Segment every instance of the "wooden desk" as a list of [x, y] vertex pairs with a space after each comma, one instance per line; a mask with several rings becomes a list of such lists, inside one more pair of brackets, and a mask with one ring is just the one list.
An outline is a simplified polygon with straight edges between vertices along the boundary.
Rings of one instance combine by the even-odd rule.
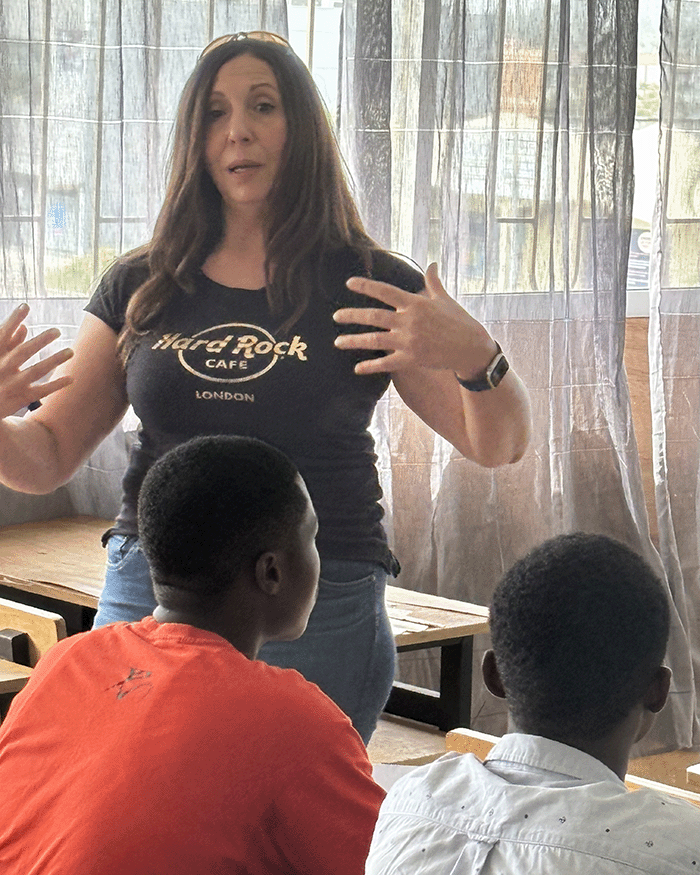
[[93, 517], [80, 516], [72, 518], [27, 523], [0, 528], [0, 585], [95, 609], [103, 586], [106, 552], [101, 545], [101, 536], [113, 522]]
[[488, 608], [473, 604], [389, 586], [386, 592], [387, 607], [398, 651], [408, 651], [439, 646], [441, 651], [439, 692], [395, 682], [386, 708], [386, 712], [438, 726], [443, 731], [470, 726], [473, 644], [473, 635], [488, 632]]
[[[398, 651], [441, 647], [440, 691], [432, 691], [396, 682], [387, 707], [388, 712], [435, 725], [445, 731], [460, 726], [468, 727], [470, 723], [473, 635], [488, 631], [488, 611], [485, 607], [388, 586], [387, 605]], [[103, 584], [106, 551], [101, 546], [101, 537], [112, 521], [91, 517], [76, 517], [0, 527], [0, 585], [88, 608], [96, 608]]]

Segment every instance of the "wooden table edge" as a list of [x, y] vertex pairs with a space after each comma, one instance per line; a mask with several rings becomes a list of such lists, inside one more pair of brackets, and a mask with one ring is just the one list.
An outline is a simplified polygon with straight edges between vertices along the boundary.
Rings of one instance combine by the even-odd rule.
[[0, 574], [0, 586], [5, 586], [9, 588], [39, 595], [59, 601], [97, 609], [99, 597], [54, 583], [27, 579], [20, 579]]
[[31, 674], [32, 669], [26, 666], [20, 665], [0, 658], [0, 694], [19, 692], [26, 684]]

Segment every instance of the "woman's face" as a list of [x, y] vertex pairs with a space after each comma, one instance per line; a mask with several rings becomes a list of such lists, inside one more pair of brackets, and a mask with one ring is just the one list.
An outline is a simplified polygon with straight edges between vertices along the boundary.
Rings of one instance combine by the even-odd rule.
[[205, 153], [206, 167], [223, 200], [225, 212], [229, 217], [262, 215], [271, 189], [277, 177], [286, 140], [287, 128], [285, 115], [275, 75], [267, 63], [250, 54], [241, 54], [221, 66], [213, 84], [208, 106]]

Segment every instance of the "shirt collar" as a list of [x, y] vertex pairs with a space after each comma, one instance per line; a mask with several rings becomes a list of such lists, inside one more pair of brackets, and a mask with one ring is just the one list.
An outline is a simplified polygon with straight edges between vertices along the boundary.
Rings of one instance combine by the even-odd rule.
[[133, 632], [154, 642], [158, 641], [163, 642], [195, 643], [202, 645], [208, 645], [230, 649], [243, 656], [229, 641], [217, 633], [184, 623], [164, 622], [158, 621], [150, 615], [137, 622], [129, 624]]
[[520, 733], [508, 733], [496, 743], [486, 758], [484, 762], [505, 762], [532, 767], [589, 782], [612, 780], [624, 787], [624, 782], [610, 769], [598, 759], [575, 748], [547, 738]]

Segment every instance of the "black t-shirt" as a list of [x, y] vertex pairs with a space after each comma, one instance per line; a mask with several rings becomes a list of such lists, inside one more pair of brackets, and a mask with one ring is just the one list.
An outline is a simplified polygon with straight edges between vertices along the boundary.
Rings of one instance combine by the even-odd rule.
[[[279, 320], [271, 317], [264, 290], [242, 290], [223, 286], [198, 273], [193, 294], [176, 287], [160, 318], [158, 328], [141, 339], [128, 360], [126, 370], [128, 398], [142, 424], [123, 481], [123, 503], [113, 531], [137, 535], [136, 506], [140, 485], [150, 465], [171, 447], [198, 435], [233, 434], [257, 437], [281, 449], [296, 463], [307, 485], [319, 519], [318, 549], [323, 558], [373, 560], [395, 573], [396, 563], [386, 544], [373, 439], [367, 430], [377, 401], [389, 385], [389, 374], [358, 376], [352, 370], [358, 360], [377, 353], [338, 350], [333, 342], [339, 331], [373, 330], [335, 325], [331, 314], [341, 306], [382, 306], [346, 289], [345, 279], [368, 273], [350, 252], [340, 252], [326, 271], [322, 289], [313, 289], [308, 309], [285, 335], [279, 333]], [[129, 298], [146, 276], [143, 265], [119, 263], [108, 271], [85, 309], [120, 333]], [[372, 277], [414, 292], [424, 287], [423, 275], [397, 257], [381, 251], [373, 254]]]

